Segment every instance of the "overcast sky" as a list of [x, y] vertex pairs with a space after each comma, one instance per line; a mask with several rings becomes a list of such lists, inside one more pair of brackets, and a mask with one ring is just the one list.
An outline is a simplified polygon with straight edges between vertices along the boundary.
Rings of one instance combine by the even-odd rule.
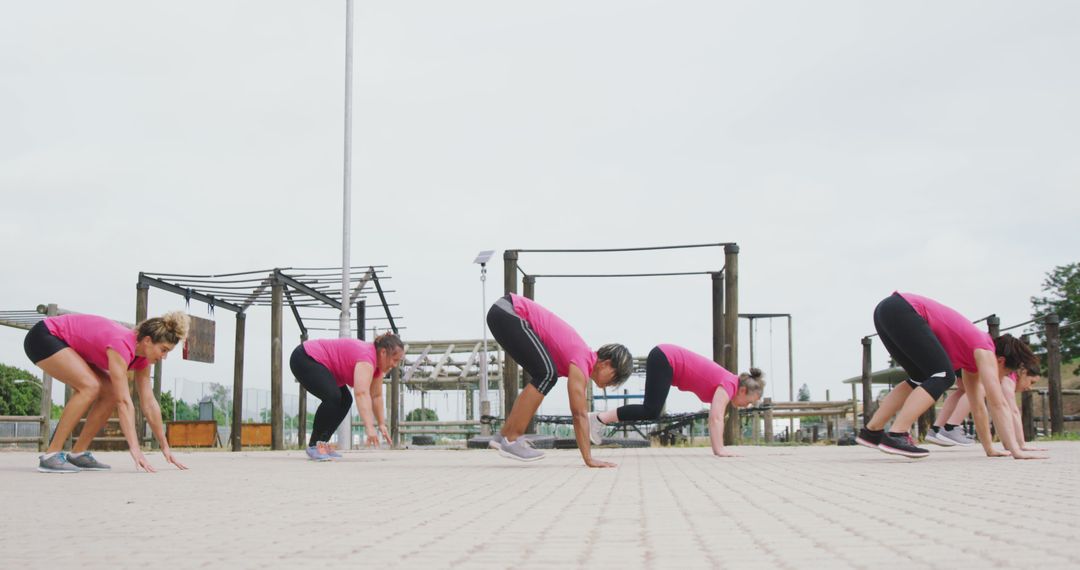
[[[935, 297], [973, 319], [997, 312], [1005, 325], [1026, 320], [1045, 271], [1077, 260], [1080, 207], [1080, 73], [1080, 5], [1073, 2], [618, 2], [358, 2], [355, 25], [353, 261], [389, 265], [407, 339], [479, 337], [482, 309], [475, 253], [483, 249], [611, 247], [733, 241], [740, 245], [740, 311], [793, 313], [795, 384], [808, 383], [815, 399], [851, 395], [840, 381], [860, 373], [860, 337], [872, 332], [872, 309], [896, 288]], [[106, 1], [41, 3], [0, 0], [0, 267], [0, 309], [30, 309], [41, 303], [132, 320], [137, 272], [216, 273], [276, 267], [340, 265], [345, 2], [215, 0], [199, 2]], [[702, 276], [661, 279], [539, 281], [536, 298], [572, 323], [592, 346], [618, 341], [642, 356], [656, 343], [673, 342], [710, 354], [709, 279]], [[722, 250], [692, 250], [677, 253], [522, 257], [529, 272], [719, 270]], [[232, 314], [218, 310], [218, 362], [212, 365], [167, 361], [165, 387], [176, 377], [231, 383]], [[761, 322], [756, 360], [771, 381], [767, 396], [788, 397], [783, 323]], [[269, 310], [259, 308], [248, 319], [247, 386], [269, 387]], [[18, 329], [0, 329], [0, 362], [30, 368]], [[150, 314], [183, 307], [182, 299], [154, 290], [150, 296]], [[698, 409], [696, 397], [678, 393], [667, 409]], [[543, 407], [550, 414], [567, 410], [564, 389]], [[502, 261], [493, 264], [489, 302], [501, 287]], [[750, 364], [744, 323], [740, 370]], [[876, 344], [875, 366], [886, 365], [884, 349]], [[287, 318], [286, 339], [299, 336]]]

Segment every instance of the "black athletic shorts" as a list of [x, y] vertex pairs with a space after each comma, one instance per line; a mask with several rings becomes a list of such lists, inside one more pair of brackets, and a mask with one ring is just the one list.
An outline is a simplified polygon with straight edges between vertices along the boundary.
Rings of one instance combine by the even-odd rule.
[[66, 342], [52, 334], [46, 326], [44, 321], [38, 321], [28, 332], [24, 340], [24, 351], [33, 363], [37, 363], [53, 355], [57, 352], [69, 346]]
[[528, 323], [514, 312], [511, 300], [508, 295], [499, 299], [490, 309], [487, 315], [487, 323], [495, 339], [506, 353], [524, 368], [530, 377], [530, 383], [544, 395], [548, 394], [559, 378], [554, 361], [549, 351], [537, 334]]

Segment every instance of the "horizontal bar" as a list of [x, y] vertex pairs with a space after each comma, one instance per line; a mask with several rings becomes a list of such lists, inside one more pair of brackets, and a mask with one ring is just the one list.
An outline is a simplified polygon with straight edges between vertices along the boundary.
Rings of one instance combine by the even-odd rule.
[[140, 273], [139, 280], [140, 284], [152, 286], [185, 297], [190, 293], [192, 299], [239, 313], [243, 312], [242, 308], [226, 301], [209, 296], [204, 295], [196, 291], [191, 291], [170, 283]]
[[39, 443], [42, 439], [39, 437], [21, 436], [19, 437], [0, 437], [0, 444], [23, 443]]
[[529, 276], [536, 278], [603, 278], [612, 277], [616, 278], [637, 277], [651, 277], [674, 276], [705, 275], [709, 275], [718, 272], [714, 271], [698, 271], [694, 272], [679, 272], [657, 273], [638, 273], [616, 274], [538, 274]]
[[14, 422], [35, 423], [39, 423], [43, 420], [43, 416], [0, 416], [0, 422]]
[[734, 241], [726, 243], [717, 243], [695, 244], [667, 246], [656, 246], [629, 248], [602, 248], [580, 249], [526, 249], [510, 250], [522, 253], [591, 253], [614, 252], [628, 252], [641, 251], [664, 250], [696, 248], [715, 247], [723, 247], [729, 245], [735, 245]]

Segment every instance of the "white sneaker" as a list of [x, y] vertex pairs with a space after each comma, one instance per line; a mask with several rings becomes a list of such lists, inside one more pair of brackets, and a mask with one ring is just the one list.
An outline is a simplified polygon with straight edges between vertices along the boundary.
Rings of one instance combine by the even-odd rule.
[[939, 433], [939, 437], [948, 439], [958, 445], [965, 446], [975, 445], [975, 441], [966, 435], [962, 427], [958, 426], [951, 429], [942, 429]]
[[925, 437], [925, 441], [931, 443], [945, 447], [953, 447], [957, 443], [941, 435], [940, 431], [935, 431], [931, 430]]
[[491, 438], [488, 443], [489, 447], [496, 450], [500, 450], [502, 444], [505, 440], [501, 433], [496, 432]]
[[603, 442], [603, 436], [607, 426], [599, 420], [599, 412], [595, 412], [588, 415], [589, 433], [590, 442], [594, 445], [601, 445]]

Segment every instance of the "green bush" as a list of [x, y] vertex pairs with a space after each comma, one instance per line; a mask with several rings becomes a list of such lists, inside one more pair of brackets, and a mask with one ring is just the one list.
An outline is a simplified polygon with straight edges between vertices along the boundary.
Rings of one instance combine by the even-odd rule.
[[32, 416], [40, 414], [41, 399], [41, 381], [37, 375], [29, 371], [11, 366], [0, 364], [0, 415], [27, 416]]

